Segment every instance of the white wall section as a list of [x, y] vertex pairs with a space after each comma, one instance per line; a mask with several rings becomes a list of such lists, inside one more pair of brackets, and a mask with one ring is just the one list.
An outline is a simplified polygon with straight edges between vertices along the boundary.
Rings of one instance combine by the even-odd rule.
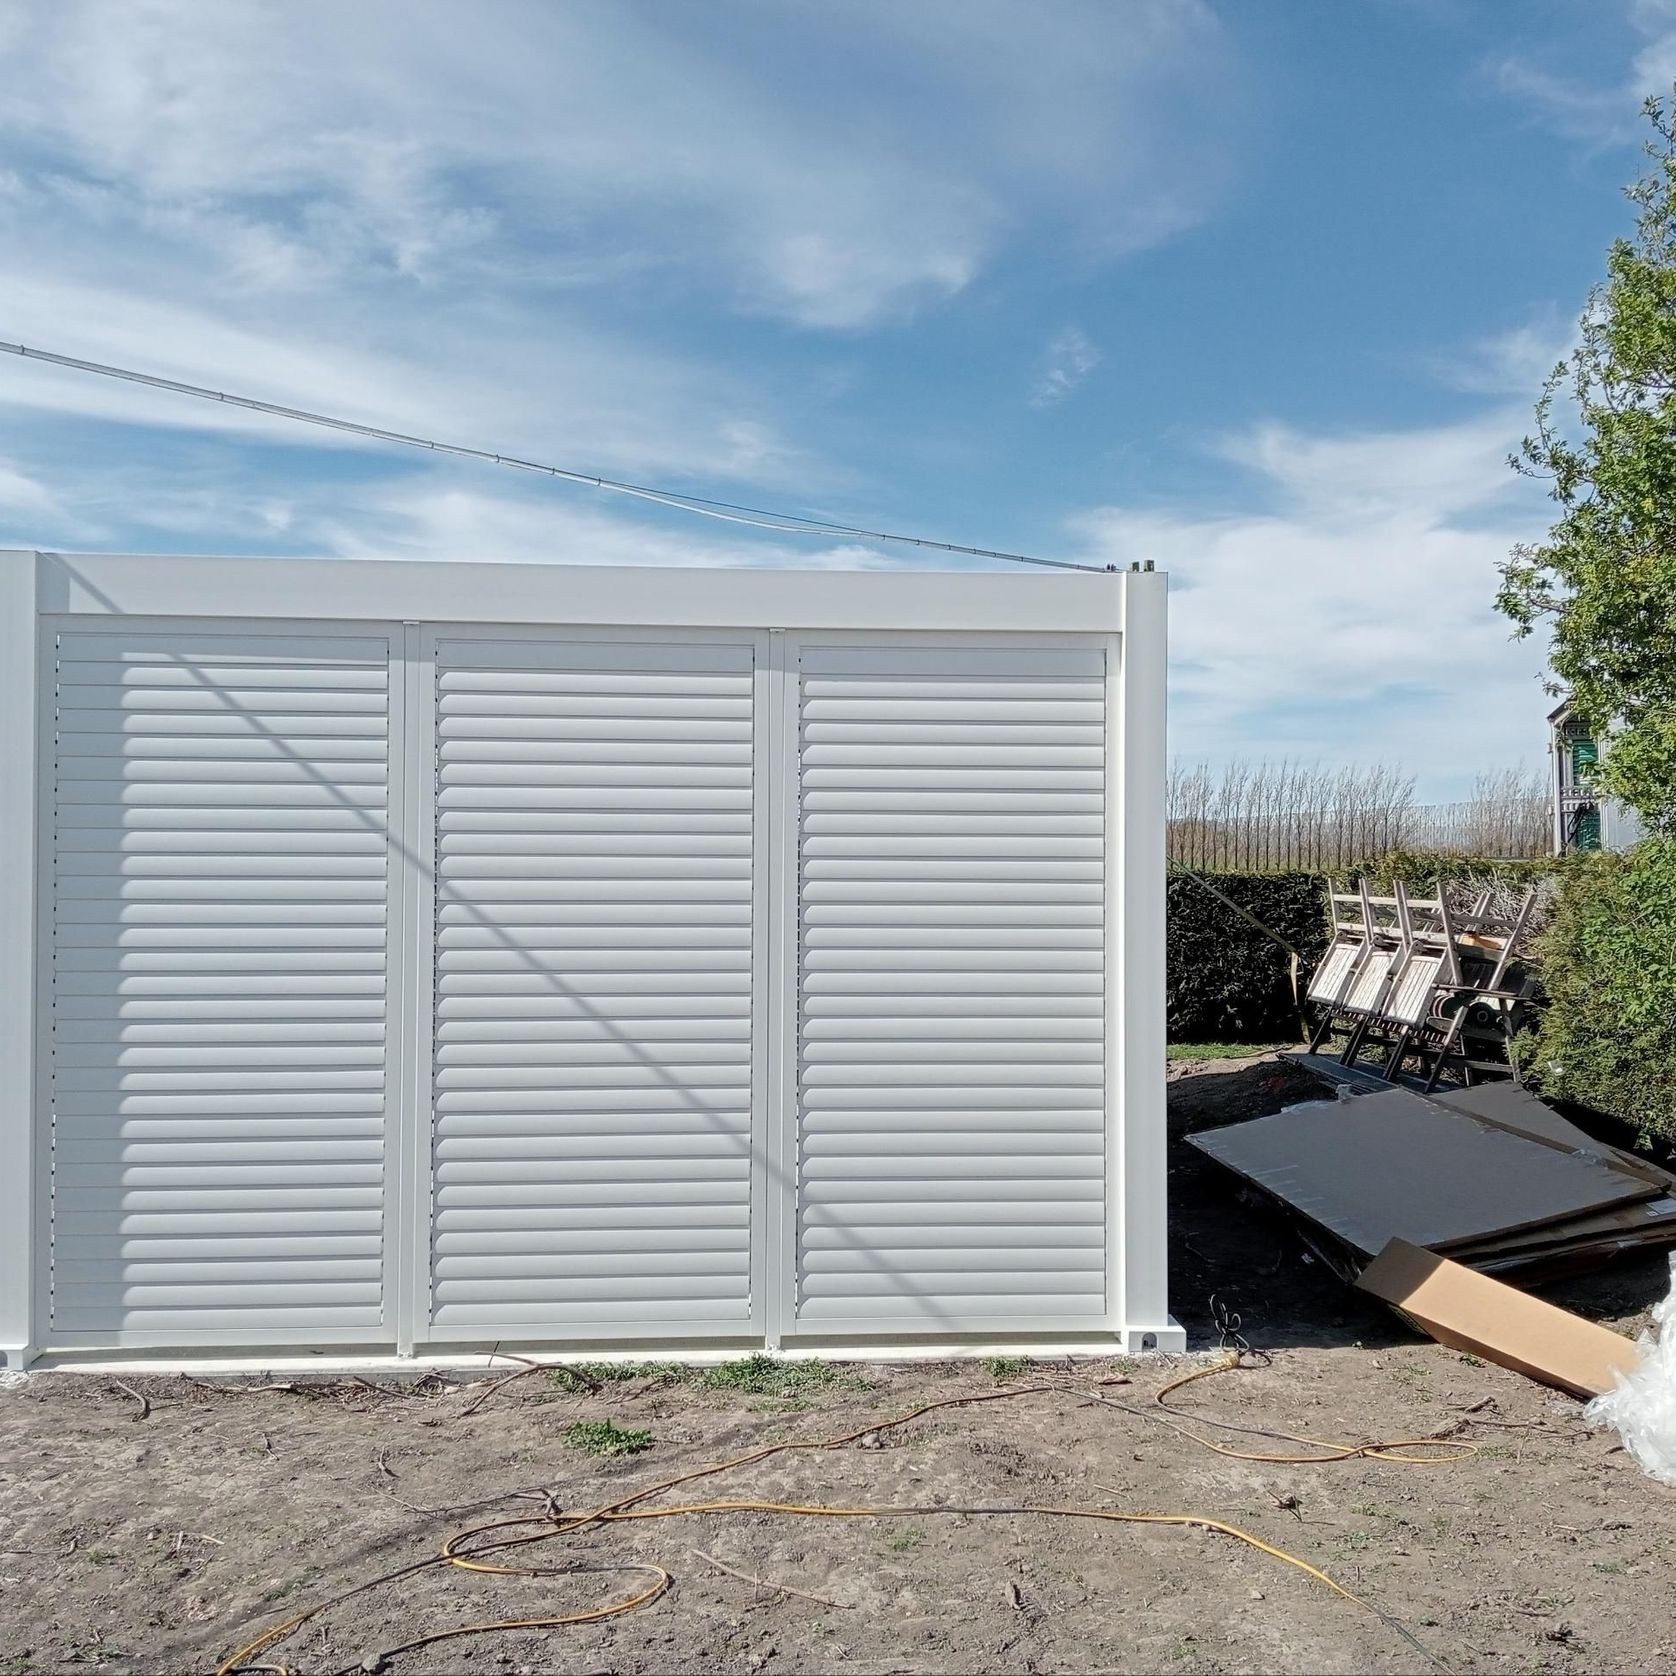
[[57, 1340], [182, 1342], [205, 1331], [260, 1344], [276, 1329], [380, 1335], [383, 1319], [389, 645], [385, 639], [63, 630], [55, 636], [51, 807], [50, 1330]]
[[1028, 1318], [1044, 1329], [1089, 1329], [1105, 1317], [1107, 1249], [1104, 957], [1105, 651], [921, 645], [806, 647], [801, 658], [801, 1027], [798, 1327], [834, 1331], [1011, 1331]]
[[1180, 1347], [1165, 1306], [1162, 981], [1163, 577], [1148, 575], [810, 574], [0, 554], [12, 707], [0, 720], [0, 788], [20, 817], [0, 829], [0, 1040], [0, 1362], [137, 1350], [611, 1348], [1056, 1344]]
[[751, 1324], [754, 647], [747, 643], [531, 640], [504, 642], [442, 641], [436, 652], [436, 980], [433, 1320], [451, 1333], [595, 1338], [748, 1333]]

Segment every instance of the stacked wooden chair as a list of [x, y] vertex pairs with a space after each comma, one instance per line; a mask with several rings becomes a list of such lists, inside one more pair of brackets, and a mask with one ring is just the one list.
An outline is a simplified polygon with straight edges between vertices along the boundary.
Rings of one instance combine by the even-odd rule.
[[1527, 890], [1514, 913], [1496, 912], [1492, 892], [1485, 889], [1466, 912], [1452, 910], [1443, 890], [1435, 899], [1414, 900], [1399, 882], [1392, 896], [1373, 896], [1363, 880], [1354, 892], [1331, 894], [1332, 940], [1308, 987], [1307, 998], [1318, 1014], [1308, 1051], [1318, 1054], [1336, 1033], [1346, 1037], [1339, 1059], [1346, 1067], [1382, 1050], [1382, 1078], [1396, 1083], [1411, 1058], [1427, 1092], [1447, 1073], [1468, 1084], [1486, 1077], [1516, 1075], [1508, 1046], [1526, 1018], [1534, 982], [1516, 952], [1534, 906], [1535, 889]]

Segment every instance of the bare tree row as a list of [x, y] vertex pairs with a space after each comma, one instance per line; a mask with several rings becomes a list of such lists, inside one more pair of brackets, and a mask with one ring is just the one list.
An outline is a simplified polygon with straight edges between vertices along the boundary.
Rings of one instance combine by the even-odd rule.
[[1417, 804], [1413, 776], [1385, 766], [1335, 768], [1283, 761], [1233, 763], [1216, 770], [1204, 764], [1176, 764], [1171, 772], [1168, 805], [1170, 859], [1173, 865], [1216, 871], [1322, 870], [1353, 866], [1399, 850], [1510, 858], [1541, 857], [1552, 848], [1547, 781], [1539, 771], [1501, 770], [1478, 775], [1471, 798], [1452, 804]]

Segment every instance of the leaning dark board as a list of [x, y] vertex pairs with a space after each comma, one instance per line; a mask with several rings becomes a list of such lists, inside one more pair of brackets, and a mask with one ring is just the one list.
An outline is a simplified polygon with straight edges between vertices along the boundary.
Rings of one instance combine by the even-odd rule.
[[1374, 1255], [1393, 1237], [1438, 1250], [1655, 1196], [1655, 1186], [1610, 1165], [1517, 1136], [1404, 1089], [1384, 1093], [1301, 1105], [1257, 1120], [1189, 1137], [1189, 1143], [1364, 1254]]

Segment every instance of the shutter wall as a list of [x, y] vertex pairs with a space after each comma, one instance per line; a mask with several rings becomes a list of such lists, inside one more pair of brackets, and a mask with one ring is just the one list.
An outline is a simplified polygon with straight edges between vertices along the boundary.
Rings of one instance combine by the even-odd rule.
[[753, 649], [745, 644], [602, 641], [443, 642], [437, 656], [436, 1008], [432, 1309], [438, 1335], [462, 1337], [503, 1330], [572, 1338], [745, 1332], [752, 1326], [752, 981]]
[[1104, 1038], [1105, 672], [1103, 652], [809, 646], [801, 654], [801, 896], [797, 1327], [807, 1331], [1047, 1329], [1102, 1324], [1106, 1310], [1106, 1198]]
[[51, 799], [51, 1333], [56, 1340], [180, 1343], [208, 1337], [255, 1344], [283, 1335], [376, 1339], [382, 1322], [389, 643], [383, 638], [66, 632], [58, 635]]

